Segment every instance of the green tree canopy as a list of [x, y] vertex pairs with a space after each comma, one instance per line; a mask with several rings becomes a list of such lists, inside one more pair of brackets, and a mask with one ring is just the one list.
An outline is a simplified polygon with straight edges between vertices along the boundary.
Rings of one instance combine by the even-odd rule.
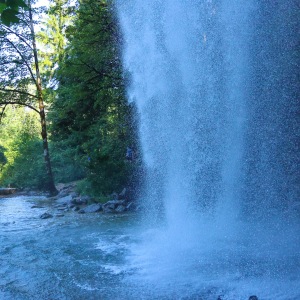
[[130, 125], [132, 121], [132, 108], [126, 103], [124, 81], [122, 75], [119, 48], [119, 33], [117, 23], [109, 2], [105, 1], [97, 2], [89, 0], [85, 0], [80, 2], [73, 28], [68, 29], [70, 42], [59, 70], [59, 87], [57, 91], [57, 96], [51, 108], [51, 131], [55, 146], [60, 149], [60, 155], [67, 154], [70, 162], [72, 157], [79, 173], [87, 177], [89, 182], [94, 189], [104, 194], [111, 192], [115, 189], [120, 189], [127, 183], [132, 166], [124, 162], [126, 146], [133, 143], [134, 131]]

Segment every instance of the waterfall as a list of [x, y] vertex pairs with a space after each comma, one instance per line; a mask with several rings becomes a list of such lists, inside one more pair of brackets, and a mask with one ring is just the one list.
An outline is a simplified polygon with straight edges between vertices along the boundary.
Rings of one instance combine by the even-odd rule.
[[[293, 222], [299, 220], [300, 147], [298, 71], [299, 56], [297, 52], [299, 41], [297, 34], [298, 25], [297, 3], [293, 0], [281, 1], [165, 0], [118, 0], [117, 5], [119, 18], [124, 40], [123, 62], [125, 71], [129, 79], [128, 98], [137, 105], [140, 119], [140, 137], [143, 159], [146, 169], [144, 193], [141, 197], [148, 214], [148, 219], [154, 224], [162, 219], [167, 229], [165, 239], [159, 238], [147, 247], [159, 242], [163, 244], [158, 252], [168, 248], [169, 259], [178, 262], [182, 248], [188, 247], [190, 253], [197, 248], [212, 253], [217, 248], [226, 251], [227, 247], [216, 242], [223, 239], [239, 241], [246, 249], [252, 244], [259, 249], [259, 242], [269, 241], [262, 247], [266, 254], [275, 245], [284, 247], [291, 242], [281, 230], [288, 222], [289, 238], [294, 235], [296, 226]], [[277, 229], [280, 233], [277, 241], [270, 237]]]
[[170, 222], [173, 216], [178, 223], [179, 214], [185, 215], [191, 208], [213, 213], [219, 204], [230, 213], [238, 214], [243, 210], [256, 210], [280, 205], [285, 207], [299, 199], [299, 111], [297, 83], [297, 17], [295, 0], [282, 3], [247, 1], [201, 1], [194, 0], [178, 1], [157, 1], [119, 1], [120, 20], [125, 39], [124, 65], [131, 79], [128, 94], [130, 101], [135, 101], [140, 114], [140, 133], [143, 155], [147, 171], [145, 198], [153, 208], [165, 209]]

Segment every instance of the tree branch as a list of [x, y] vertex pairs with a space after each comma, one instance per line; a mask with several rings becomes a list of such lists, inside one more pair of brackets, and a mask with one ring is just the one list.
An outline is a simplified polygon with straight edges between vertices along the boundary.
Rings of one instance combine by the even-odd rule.
[[0, 115], [0, 124], [1, 124], [4, 113], [7, 105], [4, 105], [4, 106]]
[[5, 107], [8, 105], [18, 105], [25, 106], [33, 110], [39, 114], [40, 114], [40, 111], [32, 106], [28, 104], [16, 101], [12, 101], [14, 102], [0, 102], [0, 106], [3, 105], [5, 105]]
[[34, 95], [24, 91], [16, 90], [12, 90], [8, 89], [0, 88], [0, 91], [6, 92], [10, 92], [15, 93], [22, 94], [33, 97], [38, 99], [38, 97]]
[[27, 61], [23, 56], [21, 52], [19, 50], [14, 44], [15, 43], [11, 42], [7, 37], [6, 40], [16, 51], [17, 51], [20, 56], [22, 60], [25, 64], [31, 75], [33, 82], [34, 80], [35, 86], [36, 84], [36, 80], [33, 73], [31, 68], [27, 62]]
[[31, 45], [27, 42], [25, 38], [24, 38], [19, 34], [17, 33], [7, 26], [3, 25], [4, 29], [8, 31], [10, 33], [15, 35], [22, 41], [32, 50], [32, 49]]

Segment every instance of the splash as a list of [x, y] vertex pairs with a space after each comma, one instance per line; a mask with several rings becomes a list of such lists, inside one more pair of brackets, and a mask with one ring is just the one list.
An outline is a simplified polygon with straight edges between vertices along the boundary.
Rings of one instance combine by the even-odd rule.
[[[152, 269], [156, 282], [158, 272], [163, 273], [165, 279], [174, 280], [174, 274], [182, 272], [190, 279], [204, 281], [209, 271], [216, 276], [209, 276], [213, 286], [223, 286], [215, 282], [229, 274], [229, 282], [241, 282], [240, 278], [264, 276], [263, 268], [275, 276], [277, 264], [283, 254], [295, 255], [295, 243], [299, 245], [296, 229], [299, 225], [299, 184], [300, 180], [299, 163], [299, 93], [297, 87], [297, 27], [296, 4], [293, 0], [282, 3], [271, 1], [213, 1], [183, 0], [123, 1], [119, 0], [117, 4], [124, 41], [123, 62], [132, 82], [128, 88], [128, 99], [136, 103], [140, 117], [140, 137], [146, 170], [143, 202], [147, 209], [147, 220], [152, 224], [163, 224], [153, 237], [145, 237], [145, 245], [139, 249], [147, 275]], [[153, 264], [153, 260], [158, 257], [160, 264]]]

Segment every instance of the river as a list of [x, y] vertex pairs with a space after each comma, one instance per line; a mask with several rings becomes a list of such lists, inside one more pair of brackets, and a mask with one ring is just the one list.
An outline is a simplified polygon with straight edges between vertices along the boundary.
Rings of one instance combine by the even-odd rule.
[[[0, 243], [1, 247], [0, 254], [0, 299], [116, 299], [122, 295], [124, 274], [129, 271], [126, 267], [126, 256], [133, 241], [132, 234], [134, 223], [132, 216], [126, 215], [115, 216], [95, 214], [83, 215], [73, 213], [65, 213], [64, 217], [57, 217], [43, 220], [38, 217], [44, 212], [54, 210], [45, 199], [37, 197], [0, 198]], [[37, 204], [44, 206], [46, 208], [30, 208]]]
[[[55, 207], [44, 197], [11, 197], [0, 199], [0, 300], [6, 300], [93, 299], [185, 299], [216, 300], [218, 296], [225, 300], [247, 300], [250, 295], [255, 294], [261, 299], [295, 300], [300, 298], [300, 259], [297, 251], [293, 252], [285, 240], [279, 251], [280, 245], [275, 244], [272, 252], [267, 244], [268, 254], [263, 253], [264, 240], [260, 251], [257, 244], [255, 251], [244, 242], [239, 244], [230, 238], [217, 242], [214, 236], [199, 241], [185, 243], [185, 238], [178, 233], [177, 245], [168, 238], [168, 232], [161, 229], [146, 229], [141, 226], [140, 218], [133, 214], [110, 215], [106, 214], [81, 214], [67, 211], [63, 217], [55, 217]], [[54, 214], [54, 218], [42, 220], [38, 217], [46, 211]], [[289, 250], [282, 255], [284, 245]], [[32, 208], [33, 205], [40, 205], [44, 208]]]

